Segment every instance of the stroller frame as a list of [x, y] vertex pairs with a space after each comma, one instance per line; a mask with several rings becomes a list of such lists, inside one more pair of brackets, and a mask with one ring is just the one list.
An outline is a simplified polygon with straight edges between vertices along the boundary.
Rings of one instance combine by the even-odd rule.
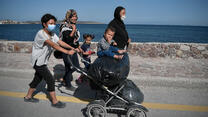
[[[87, 113], [88, 117], [100, 117], [99, 114], [100, 115], [98, 111], [95, 112], [95, 114], [91, 115], [90, 112], [93, 108], [100, 108], [103, 113], [102, 112], [101, 117], [102, 117], [106, 117], [107, 113], [107, 110], [114, 110], [121, 111], [125, 111], [127, 112], [126, 117], [140, 117], [140, 113], [142, 113], [143, 116], [141, 117], [147, 117], [146, 112], [148, 112], [148, 109], [141, 104], [133, 101], [130, 102], [123, 98], [118, 95], [117, 94], [125, 87], [124, 81], [121, 86], [116, 86], [114, 90], [116, 91], [112, 91], [107, 88], [109, 87], [107, 87], [101, 84], [97, 86], [108, 93], [110, 97], [105, 101], [103, 100], [95, 100], [91, 102], [87, 105]], [[106, 106], [113, 98], [116, 98], [124, 102], [129, 106], [125, 108], [119, 107]], [[77, 72], [82, 74], [84, 75], [91, 80], [93, 80], [93, 78], [87, 74], [85, 70], [77, 67], [73, 65], [73, 64], [68, 54], [67, 59], [69, 60], [72, 69], [74, 68]], [[81, 62], [88, 62], [88, 64], [92, 64], [87, 61], [84, 60], [82, 55], [79, 54], [81, 58]]]

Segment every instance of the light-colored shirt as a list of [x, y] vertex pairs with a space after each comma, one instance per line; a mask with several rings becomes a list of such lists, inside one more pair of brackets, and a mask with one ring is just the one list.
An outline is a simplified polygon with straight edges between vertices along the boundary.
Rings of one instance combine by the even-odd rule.
[[48, 44], [44, 44], [44, 43], [46, 40], [50, 40], [55, 43], [56, 43], [56, 45], [59, 40], [58, 36], [54, 33], [53, 32], [51, 37], [49, 37], [49, 35], [48, 35], [43, 29], [39, 30], [35, 37], [33, 44], [32, 51], [31, 62], [33, 67], [34, 66], [36, 61], [36, 65], [39, 66], [43, 65], [47, 65], [49, 59], [54, 49], [50, 46]]

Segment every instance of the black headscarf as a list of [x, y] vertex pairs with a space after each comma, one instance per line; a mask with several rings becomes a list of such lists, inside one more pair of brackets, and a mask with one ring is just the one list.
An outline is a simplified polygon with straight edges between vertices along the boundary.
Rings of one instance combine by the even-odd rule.
[[114, 15], [114, 19], [110, 22], [108, 26], [114, 27], [116, 30], [116, 32], [113, 39], [116, 41], [117, 45], [118, 48], [123, 49], [124, 49], [127, 44], [129, 36], [128, 38], [128, 34], [126, 30], [124, 22], [121, 20], [121, 18], [120, 14], [121, 10], [125, 9], [124, 7], [120, 6], [118, 6], [115, 10]]
[[126, 9], [121, 6], [120, 6], [116, 8], [114, 12], [114, 18], [120, 20], [121, 22], [121, 18], [120, 14], [121, 10]]
[[117, 21], [121, 27], [125, 29], [125, 27], [124, 23], [121, 19], [121, 18], [120, 14], [121, 10], [126, 9], [124, 7], [120, 6], [119, 6], [115, 9], [114, 14], [114, 19], [117, 20]]

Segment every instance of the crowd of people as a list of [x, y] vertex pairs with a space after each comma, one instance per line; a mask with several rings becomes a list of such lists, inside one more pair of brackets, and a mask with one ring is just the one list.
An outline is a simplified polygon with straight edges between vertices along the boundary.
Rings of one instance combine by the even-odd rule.
[[[78, 53], [82, 54], [84, 61], [85, 69], [89, 69], [91, 61], [90, 55], [97, 53], [98, 57], [108, 56], [117, 59], [122, 59], [123, 55], [121, 54], [126, 52], [126, 49], [131, 41], [129, 37], [125, 27], [124, 20], [126, 17], [126, 9], [120, 6], [115, 9], [114, 15], [114, 19], [108, 24], [108, 26], [105, 31], [102, 39], [98, 42], [97, 52], [92, 51], [90, 48], [91, 41], [96, 37], [92, 34], [84, 33], [83, 35], [84, 41], [82, 45], [79, 44], [80, 34], [79, 30], [78, 30], [76, 25], [78, 18], [77, 12], [72, 9], [68, 10], [66, 14], [63, 22], [60, 26], [60, 32], [58, 37], [54, 31], [56, 27], [56, 21], [57, 21], [56, 17], [50, 14], [46, 14], [42, 16], [41, 21], [42, 25], [42, 29], [39, 30], [36, 35], [33, 43], [32, 52], [31, 62], [33, 67], [35, 71], [34, 77], [32, 81], [29, 85], [29, 89], [27, 94], [24, 98], [24, 102], [32, 102], [37, 103], [39, 100], [33, 97], [33, 94], [36, 89], [37, 85], [43, 80], [45, 80], [47, 85], [47, 90], [49, 93], [51, 102], [53, 107], [59, 108], [63, 108], [67, 105], [62, 102], [57, 100], [55, 90], [55, 81], [52, 75], [47, 66], [48, 61], [50, 57], [54, 50], [61, 52], [63, 60], [65, 67], [65, 75], [61, 81], [67, 89], [73, 91], [76, 89], [71, 83], [73, 80], [73, 73], [76, 70], [72, 68], [71, 63], [72, 62], [74, 66], [78, 67], [80, 66], [78, 58]], [[83, 75], [76, 79], [77, 84], [83, 82]], [[69, 57], [71, 61], [68, 59]]]

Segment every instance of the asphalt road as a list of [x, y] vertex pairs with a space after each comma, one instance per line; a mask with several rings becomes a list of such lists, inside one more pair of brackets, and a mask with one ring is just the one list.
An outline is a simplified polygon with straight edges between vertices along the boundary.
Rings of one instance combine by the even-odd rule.
[[[33, 72], [23, 71], [9, 71], [0, 69], [0, 74], [0, 108], [0, 113], [1, 117], [57, 117], [81, 117], [86, 116], [82, 110], [87, 106], [88, 100], [94, 98], [95, 92], [93, 91], [85, 84], [81, 86], [74, 92], [69, 91], [62, 87], [56, 88], [56, 92], [59, 100], [66, 102], [67, 106], [63, 109], [58, 109], [51, 107], [50, 103], [45, 97], [45, 87], [44, 82], [39, 86], [38, 91], [39, 92], [36, 96], [40, 99], [40, 102], [35, 104], [29, 103], [24, 102], [23, 97], [27, 91], [29, 82], [33, 79]], [[196, 80], [189, 80], [185, 79], [183, 80], [179, 79], [174, 81], [166, 79], [162, 80], [163, 79], [153, 80], [145, 80], [145, 78], [140, 78], [144, 80], [140, 80], [133, 78], [129, 78], [133, 80], [144, 94], [145, 97], [143, 105], [147, 107], [150, 111], [147, 113], [148, 117], [207, 117], [208, 113], [208, 89], [206, 84], [207, 80], [202, 81]], [[113, 114], [109, 113], [107, 117], [120, 117], [116, 114]], [[60, 83], [56, 83], [57, 86]]]

